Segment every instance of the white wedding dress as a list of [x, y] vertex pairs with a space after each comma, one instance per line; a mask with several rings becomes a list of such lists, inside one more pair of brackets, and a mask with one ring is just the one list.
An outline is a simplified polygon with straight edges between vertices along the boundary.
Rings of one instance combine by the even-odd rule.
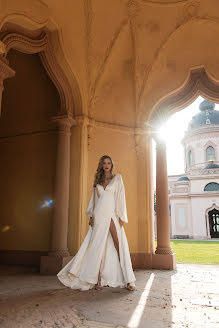
[[[87, 215], [94, 218], [94, 226], [90, 227], [78, 252], [57, 275], [59, 280], [66, 286], [74, 289], [87, 290], [93, 288], [98, 280], [98, 275], [100, 270], [101, 286], [121, 287], [125, 287], [129, 282], [131, 286], [135, 286], [135, 276], [133, 272], [129, 249], [124, 227], [119, 225], [119, 217], [123, 222], [128, 222], [126, 206], [125, 191], [121, 174], [116, 174], [105, 188], [102, 185], [98, 184], [93, 188], [89, 203], [86, 212]], [[119, 248], [120, 262], [111, 234], [109, 230], [110, 226], [111, 218], [113, 219], [116, 229], [119, 242]]]

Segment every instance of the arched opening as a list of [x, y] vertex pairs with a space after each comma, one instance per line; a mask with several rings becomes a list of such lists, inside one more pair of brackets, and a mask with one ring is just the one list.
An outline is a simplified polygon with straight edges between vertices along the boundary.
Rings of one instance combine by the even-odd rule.
[[[158, 130], [167, 119], [174, 113], [185, 108], [189, 104], [191, 104], [200, 94], [210, 101], [214, 99], [215, 102], [219, 102], [218, 93], [219, 95], [219, 84], [212, 80], [206, 72], [204, 68], [198, 68], [190, 71], [190, 74], [181, 88], [165, 98], [158, 101], [151, 114], [149, 125], [157, 145], [156, 151], [157, 163], [160, 161], [160, 154], [162, 151], [162, 165], [156, 164], [156, 171], [162, 171], [164, 166], [166, 166], [164, 155], [165, 151], [165, 146], [162, 146], [162, 142], [156, 134]], [[160, 172], [156, 172], [156, 188], [160, 194], [160, 213], [162, 213], [162, 218], [158, 218], [159, 211], [157, 211], [157, 248], [159, 252], [159, 234], [163, 245], [164, 215], [166, 218], [166, 239], [167, 243], [166, 247], [169, 247], [170, 243], [170, 234], [174, 225], [169, 227], [170, 226], [168, 211], [169, 203], [167, 203], [169, 198], [168, 186], [168, 179], [164, 179], [164, 173]], [[191, 147], [189, 143], [188, 144], [187, 152], [185, 153], [185, 157], [187, 157], [188, 168], [185, 173], [188, 173], [190, 183], [186, 182], [176, 181], [176, 185], [173, 194], [182, 193], [177, 196], [182, 198], [176, 202], [178, 207], [172, 211], [172, 204], [171, 207], [171, 213], [175, 212], [175, 215], [180, 217], [181, 208], [186, 208], [187, 214], [188, 231], [192, 231], [189, 227], [189, 216], [191, 205], [187, 204], [186, 200], [183, 204], [183, 198], [191, 188], [192, 180], [190, 176], [192, 170], [197, 171], [202, 169], [206, 169], [206, 167], [202, 167], [204, 163], [198, 167], [193, 169], [192, 164], [194, 164], [194, 157], [192, 151], [193, 148], [197, 152], [195, 144], [191, 143]], [[203, 207], [202, 214], [202, 226], [201, 230], [197, 229], [197, 232], [190, 232], [197, 236], [192, 238], [203, 238], [209, 239], [206, 234], [205, 211], [206, 207]], [[196, 187], [194, 183], [194, 188], [192, 192], [196, 194], [197, 199], [199, 192], [196, 192]], [[184, 229], [183, 234], [189, 237], [189, 233]], [[157, 203], [157, 210], [159, 207], [159, 197], [156, 197]], [[210, 129], [211, 125], [206, 122], [206, 128]], [[162, 181], [158, 180], [161, 175]], [[197, 164], [199, 161], [198, 156], [197, 158]], [[202, 173], [205, 174], [209, 172], [207, 171]], [[211, 148], [211, 157], [213, 153]], [[162, 195], [168, 195], [166, 198]], [[176, 222], [174, 228], [176, 230]], [[202, 202], [201, 197], [199, 202]], [[213, 226], [215, 230], [217, 227]], [[203, 188], [200, 192], [203, 192]], [[164, 198], [167, 200], [164, 202]]]
[[219, 238], [219, 211], [215, 208], [208, 212], [209, 225], [210, 233], [211, 238]]
[[[62, 181], [59, 176], [57, 180], [57, 174], [65, 174], [64, 170], [60, 169], [60, 159], [63, 155], [60, 149], [65, 149], [65, 170], [70, 171], [70, 127], [74, 124], [75, 106], [80, 114], [80, 95], [77, 87], [73, 93], [75, 79], [71, 80], [56, 60], [51, 46], [49, 32], [40, 30], [32, 33], [13, 25], [7, 25], [1, 30], [0, 37], [5, 46], [5, 52], [2, 59], [6, 64], [13, 68], [16, 73], [15, 78], [4, 81], [4, 90], [2, 104], [2, 113], [0, 119], [0, 152], [2, 159], [1, 164], [1, 202], [2, 214], [0, 248], [1, 262], [7, 264], [20, 264], [39, 267], [42, 255], [46, 255], [51, 248], [52, 236], [54, 241], [54, 216], [57, 212], [52, 207], [55, 199], [57, 208], [59, 196], [56, 191], [60, 189], [56, 181]], [[61, 228], [62, 242], [67, 246], [67, 216], [64, 212], [65, 220], [65, 227]], [[68, 182], [64, 184], [65, 202], [68, 202]], [[64, 256], [69, 254], [63, 246], [62, 251]], [[60, 204], [64, 208], [68, 208], [68, 204]], [[63, 222], [63, 217], [58, 221]], [[61, 130], [66, 132], [57, 133]]]
[[206, 150], [206, 157], [207, 161], [215, 161], [215, 151], [213, 147], [212, 146], [208, 146]]
[[215, 182], [210, 182], [212, 183], [208, 183], [204, 188], [204, 191], [219, 191], [219, 184]]
[[188, 155], [188, 164], [190, 168], [193, 164], [193, 154], [192, 150], [189, 150]]
[[50, 126], [50, 118], [60, 111], [60, 100], [59, 95], [54, 85], [46, 73], [38, 54], [27, 54], [11, 49], [7, 57], [11, 66], [16, 72], [15, 78], [5, 80], [5, 85], [2, 102], [2, 111], [0, 119], [0, 144], [1, 168], [0, 172], [1, 178], [1, 190], [0, 201], [2, 221], [2, 229], [9, 228], [1, 233], [0, 244], [2, 263], [11, 264], [18, 264], [39, 265], [40, 256], [49, 250], [52, 219], [52, 210], [50, 206], [43, 207], [46, 201], [54, 199], [54, 187], [57, 137], [56, 128]]

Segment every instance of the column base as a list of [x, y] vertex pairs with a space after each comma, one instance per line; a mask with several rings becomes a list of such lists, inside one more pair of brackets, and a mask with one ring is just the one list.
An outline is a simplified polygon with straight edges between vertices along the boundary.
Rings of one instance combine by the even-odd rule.
[[131, 253], [131, 258], [133, 269], [151, 269], [152, 267], [152, 254], [144, 253]]
[[171, 270], [175, 270], [176, 268], [176, 254], [174, 253], [172, 254], [152, 254], [152, 269], [158, 269]]
[[62, 257], [46, 256], [41, 256], [40, 270], [40, 274], [43, 275], [54, 275], [58, 273], [73, 257], [73, 256]]

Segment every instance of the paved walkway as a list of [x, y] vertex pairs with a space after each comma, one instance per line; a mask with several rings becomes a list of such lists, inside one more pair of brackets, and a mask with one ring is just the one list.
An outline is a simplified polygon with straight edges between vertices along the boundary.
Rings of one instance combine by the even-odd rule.
[[86, 292], [74, 291], [62, 285], [55, 276], [41, 276], [36, 272], [25, 271], [18, 268], [9, 269], [4, 267], [0, 267], [0, 328], [27, 328], [31, 327], [56, 328], [68, 327], [83, 328], [127, 327], [134, 328], [181, 328], [185, 327], [194, 328], [214, 328], [219, 327], [219, 265], [206, 265], [178, 264], [176, 271], [150, 270], [141, 270], [135, 271], [137, 282], [137, 291], [131, 292], [124, 289], [105, 287], [102, 291], [91, 290]]

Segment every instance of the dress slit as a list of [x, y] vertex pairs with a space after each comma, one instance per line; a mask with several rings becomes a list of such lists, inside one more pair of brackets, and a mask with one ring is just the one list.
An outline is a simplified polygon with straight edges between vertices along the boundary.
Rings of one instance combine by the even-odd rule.
[[[118, 235], [116, 226], [114, 222], [113, 218], [111, 218], [110, 225], [110, 226], [109, 230], [112, 237], [115, 248], [117, 252], [119, 259], [119, 263], [120, 261], [120, 252], [119, 241], [119, 237]], [[116, 234], [117, 241], [115, 241], [115, 235], [112, 234], [111, 229], [111, 223], [112, 225], [114, 230], [115, 230], [114, 234]], [[116, 246], [117, 243], [117, 248]], [[117, 249], [118, 246], [118, 251]]]

